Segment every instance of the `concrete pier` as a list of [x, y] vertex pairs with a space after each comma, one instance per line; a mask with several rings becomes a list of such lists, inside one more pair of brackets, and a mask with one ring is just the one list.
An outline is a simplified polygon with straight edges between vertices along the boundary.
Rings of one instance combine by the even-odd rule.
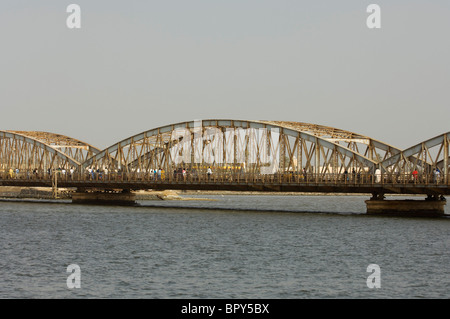
[[106, 192], [94, 191], [90, 192], [82, 191], [78, 191], [72, 194], [72, 203], [77, 204], [103, 205], [113, 205], [128, 206], [132, 206], [136, 205], [136, 198], [135, 194], [127, 191], [117, 192]]
[[390, 200], [376, 199], [373, 199], [365, 201], [367, 209], [367, 214], [387, 215], [400, 216], [422, 216], [426, 217], [439, 216], [444, 216], [444, 207], [446, 204], [446, 200]]

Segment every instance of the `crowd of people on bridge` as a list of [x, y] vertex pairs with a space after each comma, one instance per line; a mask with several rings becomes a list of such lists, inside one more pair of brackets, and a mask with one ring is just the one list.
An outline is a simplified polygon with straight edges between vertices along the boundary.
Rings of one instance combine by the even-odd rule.
[[[217, 174], [213, 175], [213, 168], [209, 166], [201, 169], [175, 168], [169, 173], [162, 168], [154, 168], [146, 170], [141, 170], [140, 168], [132, 169], [127, 171], [120, 169], [111, 170], [105, 167], [103, 169], [90, 167], [87, 168], [84, 174], [77, 173], [74, 167], [59, 167], [55, 169], [48, 168], [45, 173], [37, 169], [29, 170], [21, 170], [18, 168], [12, 168], [0, 170], [1, 175], [3, 179], [47, 179], [55, 177], [64, 180], [76, 180], [80, 179], [93, 181], [104, 180], [137, 180], [162, 181], [168, 178], [172, 181], [203, 180], [211, 181], [213, 178], [223, 180], [231, 180], [239, 176], [259, 176], [253, 172], [247, 174], [241, 169], [239, 170], [217, 169]], [[289, 181], [308, 182], [315, 182], [319, 178], [324, 179], [321, 181], [338, 181], [346, 183], [365, 183], [369, 182], [382, 183], [400, 183], [404, 182], [423, 183], [442, 183], [443, 179], [441, 170], [437, 167], [434, 167], [431, 173], [425, 173], [418, 170], [417, 168], [413, 169], [409, 176], [404, 174], [400, 174], [396, 171], [389, 173], [384, 173], [378, 168], [371, 172], [366, 172], [362, 170], [357, 171], [353, 168], [350, 173], [346, 168], [342, 174], [318, 174], [308, 172], [305, 167], [299, 172], [286, 172], [282, 173], [276, 172], [272, 174], [264, 175], [260, 175]]]
[[139, 168], [135, 170], [129, 171], [125, 171], [121, 169], [115, 170], [112, 172], [106, 168], [102, 169], [97, 168], [97, 169], [88, 167], [86, 170], [86, 175], [87, 179], [92, 180], [107, 180], [111, 178], [126, 179], [130, 178], [133, 179], [142, 179], [147, 177], [151, 180], [164, 180], [166, 175], [165, 170], [160, 168], [156, 169], [150, 169], [147, 171], [141, 171]]

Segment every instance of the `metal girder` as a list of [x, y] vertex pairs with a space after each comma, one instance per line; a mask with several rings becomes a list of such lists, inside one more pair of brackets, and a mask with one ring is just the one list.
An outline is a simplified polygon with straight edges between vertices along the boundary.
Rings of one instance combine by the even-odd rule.
[[[82, 168], [84, 169], [100, 161], [106, 156], [141, 141], [173, 132], [178, 129], [186, 129], [195, 134], [195, 128], [216, 128], [223, 131], [227, 129], [266, 129], [275, 131], [279, 130], [282, 134], [314, 143], [318, 142], [318, 146], [320, 146], [338, 151], [343, 156], [357, 160], [367, 167], [372, 168], [376, 167], [377, 161], [326, 138], [322, 137], [325, 131], [324, 127], [321, 127], [321, 134], [314, 134], [311, 132], [305, 132], [292, 125], [284, 125], [284, 122], [253, 121], [243, 120], [232, 120], [226, 119], [212, 120], [182, 122], [164, 126], [146, 131], [121, 141], [100, 152], [82, 164]], [[345, 135], [346, 139], [353, 137], [359, 141], [361, 138], [366, 139], [366, 137], [336, 129], [333, 129], [332, 137]], [[388, 150], [391, 147], [376, 141]]]
[[64, 135], [47, 132], [37, 131], [13, 131], [9, 130], [8, 132], [40, 141], [40, 142], [60, 151], [76, 161], [76, 162], [81, 163], [96, 154], [101, 150], [85, 142]]
[[8, 130], [7, 132], [13, 133], [18, 135], [25, 136], [29, 137], [42, 142], [43, 143], [51, 146], [54, 148], [61, 148], [65, 147], [74, 148], [80, 148], [90, 150], [95, 154], [101, 151], [97, 148], [85, 142], [63, 135], [54, 133], [39, 131], [16, 131]]
[[[383, 173], [390, 174], [387, 168], [393, 166], [397, 169], [406, 170], [406, 165], [423, 167], [423, 173], [429, 173], [432, 167], [448, 170], [449, 145], [450, 133], [440, 135], [413, 146], [405, 150], [401, 150], [388, 144], [360, 134], [331, 127], [301, 122], [283, 121], [216, 119], [188, 121], [163, 126], [146, 131], [125, 139], [101, 151], [89, 144], [63, 135], [45, 132], [29, 131], [0, 131], [0, 138], [11, 138], [36, 147], [35, 151], [42, 150], [54, 155], [73, 166], [83, 170], [90, 166], [109, 165], [119, 168], [123, 165], [126, 170], [145, 169], [152, 165], [161, 165], [168, 169], [175, 167], [174, 156], [176, 151], [189, 153], [192, 159], [200, 156], [202, 160], [198, 164], [210, 163], [204, 156], [213, 158], [212, 163], [237, 166], [242, 165], [248, 170], [265, 169], [270, 166], [273, 171], [298, 170], [303, 167], [317, 173], [341, 172], [350, 168], [373, 172], [377, 168], [383, 168]], [[274, 163], [268, 163], [262, 157], [265, 152], [277, 157]], [[429, 149], [440, 145], [439, 153], [433, 159]], [[178, 131], [183, 131], [186, 136], [173, 134]], [[2, 156], [7, 156], [4, 150]]]
[[[403, 151], [390, 145], [356, 133], [319, 125], [289, 121], [261, 121], [222, 119], [208, 119], [182, 122], [163, 126], [146, 131], [125, 139], [101, 151], [86, 143], [62, 135], [44, 132], [0, 131], [0, 182], [4, 185], [41, 185], [51, 183], [50, 169], [62, 169], [52, 176], [69, 185], [100, 186], [117, 188], [176, 187], [185, 187], [210, 189], [224, 187], [244, 188], [253, 183], [257, 189], [279, 189], [331, 191], [360, 192], [364, 189], [380, 193], [418, 193], [432, 195], [448, 194], [449, 148], [450, 132], [435, 137], [413, 146]], [[212, 178], [208, 172], [211, 166], [215, 170]], [[416, 166], [420, 172], [411, 173]], [[13, 168], [21, 169], [15, 174]], [[76, 175], [72, 168], [78, 169]], [[70, 174], [66, 174], [71, 165]]]
[[32, 137], [27, 136], [13, 131], [4, 131], [0, 130], [0, 139], [14, 139], [28, 144], [37, 146], [38, 148], [56, 156], [68, 162], [75, 167], [79, 167], [80, 163], [71, 157], [57, 149], [56, 149], [49, 145], [43, 142]]
[[[450, 132], [437, 136], [422, 142], [408, 148], [393, 156], [388, 158], [381, 162], [381, 166], [386, 168], [395, 164], [403, 159], [407, 159], [419, 153], [424, 150], [443, 144], [445, 140], [447, 142], [450, 136]], [[448, 144], [445, 148], [448, 149]], [[444, 159], [443, 161], [445, 161], [445, 157]], [[429, 164], [431, 163], [426, 163]]]
[[400, 152], [401, 150], [391, 145], [357, 133], [336, 128], [332, 127], [314, 124], [300, 122], [284, 121], [260, 121], [260, 122], [278, 125], [285, 127], [290, 127], [297, 131], [308, 132], [313, 135], [322, 137], [322, 138], [332, 142], [336, 142], [340, 141], [347, 142], [355, 142], [370, 145], [368, 144], [373, 144], [377, 148], [387, 151], [391, 150]]

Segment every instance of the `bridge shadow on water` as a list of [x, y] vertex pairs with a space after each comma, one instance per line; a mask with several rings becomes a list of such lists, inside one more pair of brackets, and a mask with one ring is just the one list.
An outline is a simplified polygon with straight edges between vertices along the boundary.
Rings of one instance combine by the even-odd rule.
[[72, 203], [70, 199], [50, 199], [0, 198], [0, 202], [8, 203], [27, 204], [56, 205], [67, 205], [79, 207], [76, 209], [83, 210], [82, 207], [96, 206], [100, 206], [130, 210], [173, 211], [173, 210], [190, 212], [228, 212], [251, 213], [290, 214], [339, 216], [346, 217], [394, 218], [423, 218], [450, 220], [450, 214], [446, 211], [444, 215], [438, 216], [419, 216], [411, 214], [400, 214], [396, 213], [379, 215], [366, 214], [364, 201], [367, 197], [361, 196], [294, 196], [272, 195], [268, 196], [260, 195], [239, 195], [235, 196], [227, 195], [217, 196], [204, 196], [197, 198], [183, 198], [179, 200], [137, 200], [135, 204], [129, 206], [109, 205], [104, 203], [98, 204], [78, 204]]

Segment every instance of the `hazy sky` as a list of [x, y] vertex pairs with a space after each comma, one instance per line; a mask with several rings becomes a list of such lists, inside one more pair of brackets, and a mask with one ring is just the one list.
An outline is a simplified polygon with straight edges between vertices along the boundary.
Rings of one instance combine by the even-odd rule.
[[[317, 1], [283, 0], [202, 0], [131, 1], [75, 0], [71, 1], [51, 0], [0, 0], [0, 100], [1, 106], [0, 129], [47, 131], [71, 136], [103, 148], [130, 136], [152, 128], [182, 121], [211, 118], [301, 121], [331, 126], [364, 134], [402, 148], [407, 147], [450, 130], [450, 0], [372, 0]], [[81, 29], [68, 29], [66, 6], [76, 2], [81, 8]], [[381, 29], [368, 29], [366, 7], [373, 2], [381, 7]]]

